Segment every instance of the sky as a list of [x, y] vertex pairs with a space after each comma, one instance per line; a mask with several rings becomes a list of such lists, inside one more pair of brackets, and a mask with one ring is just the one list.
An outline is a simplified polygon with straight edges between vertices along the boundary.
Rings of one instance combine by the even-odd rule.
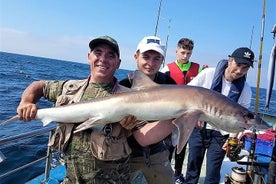
[[[34, 0], [0, 0], [0, 51], [43, 57], [83, 63], [87, 63], [88, 44], [90, 40], [99, 36], [108, 35], [116, 39], [119, 43], [122, 61], [120, 69], [136, 70], [136, 65], [133, 55], [140, 40], [145, 36], [156, 35], [162, 39], [163, 44], [167, 46], [165, 64], [176, 60], [175, 52], [178, 40], [184, 37], [192, 39], [195, 45], [192, 56], [190, 60], [202, 64], [206, 64], [210, 67], [215, 66], [219, 60], [226, 59], [237, 47], [249, 47], [255, 52], [255, 61], [254, 68], [249, 71], [247, 80], [250, 85], [256, 87], [258, 75], [260, 74], [260, 87], [266, 88], [268, 64], [272, 47], [276, 42], [271, 31], [276, 22], [276, 0], [266, 0], [265, 13], [265, 18], [263, 19], [264, 0], [166, 0], [82, 0], [46, 0], [42, 1]], [[160, 2], [161, 6], [159, 20], [158, 15]], [[263, 43], [261, 47], [261, 38], [263, 34]], [[274, 90], [276, 85], [274, 81]]]

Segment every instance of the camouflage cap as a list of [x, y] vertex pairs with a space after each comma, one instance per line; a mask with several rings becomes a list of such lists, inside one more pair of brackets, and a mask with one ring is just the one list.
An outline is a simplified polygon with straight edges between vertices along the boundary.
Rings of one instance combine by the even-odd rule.
[[90, 41], [89, 46], [92, 51], [95, 47], [97, 45], [101, 43], [104, 43], [109, 45], [113, 48], [116, 53], [117, 53], [118, 57], [120, 57], [120, 53], [118, 44], [116, 40], [108, 36], [103, 36], [96, 38]]

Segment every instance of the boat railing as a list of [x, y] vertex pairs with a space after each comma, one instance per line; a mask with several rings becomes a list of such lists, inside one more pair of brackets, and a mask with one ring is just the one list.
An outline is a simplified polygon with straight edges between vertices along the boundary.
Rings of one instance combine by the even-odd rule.
[[[48, 180], [50, 171], [51, 169], [52, 151], [50, 146], [47, 146], [47, 152], [46, 156], [44, 156], [28, 163], [18, 167], [14, 169], [0, 175], [0, 179], [7, 176], [12, 174], [25, 168], [35, 164], [43, 160], [46, 160], [46, 164], [44, 174], [44, 180], [40, 183], [44, 183]], [[3, 145], [5, 145], [9, 143], [13, 143], [17, 141], [33, 137], [39, 136], [45, 134], [49, 132], [49, 140], [55, 129], [55, 127], [47, 127], [45, 128], [25, 133], [14, 136], [11, 136], [0, 140], [0, 146]]]

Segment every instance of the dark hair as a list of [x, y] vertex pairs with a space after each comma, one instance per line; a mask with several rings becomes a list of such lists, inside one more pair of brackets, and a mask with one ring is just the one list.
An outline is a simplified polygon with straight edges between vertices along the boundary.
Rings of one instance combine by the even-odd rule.
[[182, 38], [178, 41], [178, 45], [176, 45], [180, 48], [191, 50], [193, 50], [194, 44], [193, 40], [187, 39], [189, 38]]

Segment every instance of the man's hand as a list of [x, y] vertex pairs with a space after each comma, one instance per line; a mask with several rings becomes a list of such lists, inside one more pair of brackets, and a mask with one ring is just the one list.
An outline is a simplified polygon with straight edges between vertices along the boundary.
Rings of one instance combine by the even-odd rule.
[[222, 149], [225, 150], [228, 154], [228, 148], [229, 140], [225, 140], [227, 141], [223, 144]]
[[205, 122], [198, 121], [195, 126], [196, 128], [201, 129], [202, 129], [202, 124]]
[[27, 103], [21, 102], [17, 108], [17, 112], [20, 120], [26, 121], [30, 121], [35, 118], [37, 112], [38, 106], [37, 108], [36, 104], [32, 103], [28, 103], [27, 101]]
[[133, 129], [139, 121], [137, 121], [136, 117], [132, 115], [131, 115], [124, 117], [120, 122], [121, 126], [126, 129], [129, 130]]

